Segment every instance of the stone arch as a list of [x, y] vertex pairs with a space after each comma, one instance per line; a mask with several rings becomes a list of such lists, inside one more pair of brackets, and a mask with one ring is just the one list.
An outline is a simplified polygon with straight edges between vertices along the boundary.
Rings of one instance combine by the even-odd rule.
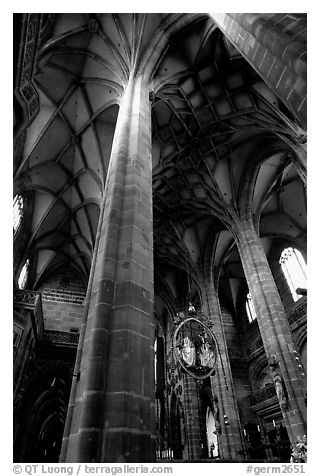
[[62, 438], [68, 403], [71, 381], [72, 370], [68, 365], [61, 361], [51, 361], [49, 362], [35, 362], [28, 378], [28, 382], [20, 409], [19, 414], [19, 427], [14, 444], [15, 460], [23, 462], [33, 462], [36, 457], [38, 462], [58, 462], [61, 442]]
[[170, 402], [170, 446], [173, 453], [173, 459], [182, 459], [183, 441], [183, 430], [181, 422], [182, 418], [182, 410], [179, 404], [179, 400], [174, 390], [171, 395]]
[[251, 383], [255, 392], [263, 388], [267, 384], [272, 384], [272, 378], [269, 371], [267, 360], [265, 355], [261, 355], [256, 361], [251, 371]]
[[[240, 181], [238, 201], [240, 218], [247, 220], [251, 218], [252, 212], [252, 203], [256, 182], [260, 168], [264, 161], [268, 160], [272, 155], [281, 152], [287, 153], [286, 160], [292, 160], [292, 150], [286, 142], [274, 134], [260, 134], [262, 135], [256, 138], [259, 139], [249, 156], [247, 161], [248, 165]], [[260, 205], [260, 209], [256, 212], [255, 222], [257, 225], [260, 221], [261, 208], [263, 204], [263, 200]]]

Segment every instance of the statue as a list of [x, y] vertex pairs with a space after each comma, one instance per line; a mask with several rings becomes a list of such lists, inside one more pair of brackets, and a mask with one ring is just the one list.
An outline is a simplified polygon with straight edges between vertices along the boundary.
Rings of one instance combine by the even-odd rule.
[[273, 379], [275, 389], [279, 402], [280, 407], [284, 410], [288, 409], [287, 408], [287, 399], [286, 392], [283, 380], [281, 376], [278, 371], [279, 364], [276, 360], [275, 356], [271, 356], [269, 360], [269, 365]]
[[274, 382], [276, 393], [278, 397], [280, 406], [286, 406], [287, 404], [287, 398], [286, 400], [284, 389], [282, 377], [278, 374], [275, 374], [274, 378]]
[[181, 351], [182, 357], [187, 366], [194, 366], [196, 357], [195, 347], [191, 339], [187, 336], [188, 337], [184, 337]]
[[205, 341], [203, 337], [201, 336], [202, 341], [199, 353], [199, 357], [201, 366], [206, 367], [213, 368], [214, 364], [214, 354], [212, 349], [208, 341]]

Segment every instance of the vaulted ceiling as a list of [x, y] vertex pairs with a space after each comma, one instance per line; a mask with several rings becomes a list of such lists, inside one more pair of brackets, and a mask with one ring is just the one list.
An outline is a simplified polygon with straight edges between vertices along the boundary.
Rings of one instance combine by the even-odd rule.
[[207, 14], [60, 14], [53, 17], [51, 34], [39, 47], [37, 70], [34, 80], [40, 97], [40, 111], [28, 130], [24, 150], [15, 177], [15, 193], [34, 195], [30, 235], [25, 248], [25, 257], [32, 255], [37, 261], [35, 287], [52, 272], [65, 265], [71, 266], [79, 274], [88, 279], [99, 213], [120, 99], [131, 71], [138, 73], [142, 64], [150, 64], [150, 89], [153, 93], [152, 108], [154, 235], [154, 255], [158, 284], [169, 289], [174, 297], [178, 297], [181, 272], [188, 270], [195, 279], [209, 253], [217, 273], [230, 279], [243, 279], [243, 273], [230, 231], [233, 213], [238, 210], [243, 181], [255, 156], [262, 148], [266, 155], [259, 165], [253, 193], [252, 211], [256, 225], [264, 239], [266, 251], [270, 249], [273, 237], [280, 236], [298, 240], [306, 233], [306, 199], [305, 190], [285, 141], [282, 146], [272, 147], [290, 135], [294, 120], [284, 106], [225, 37]]

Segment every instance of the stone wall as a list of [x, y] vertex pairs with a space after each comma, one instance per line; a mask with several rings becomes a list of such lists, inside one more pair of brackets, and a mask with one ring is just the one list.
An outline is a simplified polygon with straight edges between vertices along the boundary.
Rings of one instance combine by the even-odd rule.
[[42, 295], [42, 299], [44, 322], [45, 330], [51, 330], [65, 332], [80, 328], [83, 315], [83, 306], [86, 290], [85, 284], [75, 275], [73, 271], [66, 269], [62, 269], [52, 278], [46, 280], [39, 289]]

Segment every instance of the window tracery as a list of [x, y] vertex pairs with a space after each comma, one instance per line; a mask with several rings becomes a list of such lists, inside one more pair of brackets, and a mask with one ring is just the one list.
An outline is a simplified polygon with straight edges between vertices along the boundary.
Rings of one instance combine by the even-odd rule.
[[247, 294], [246, 307], [246, 311], [248, 319], [250, 323], [254, 321], [257, 317], [252, 300], [251, 295], [250, 293]]
[[23, 215], [23, 199], [20, 195], [16, 195], [14, 198], [13, 203], [13, 228], [14, 234], [16, 233], [19, 228], [20, 227]]
[[27, 259], [27, 260], [22, 268], [19, 276], [18, 283], [19, 289], [24, 289], [25, 287], [28, 275], [29, 263], [29, 259]]
[[295, 302], [303, 296], [296, 292], [298, 288], [307, 289], [307, 270], [305, 261], [300, 251], [292, 247], [288, 247], [282, 251], [281, 256], [279, 262], [291, 292], [293, 299]]

